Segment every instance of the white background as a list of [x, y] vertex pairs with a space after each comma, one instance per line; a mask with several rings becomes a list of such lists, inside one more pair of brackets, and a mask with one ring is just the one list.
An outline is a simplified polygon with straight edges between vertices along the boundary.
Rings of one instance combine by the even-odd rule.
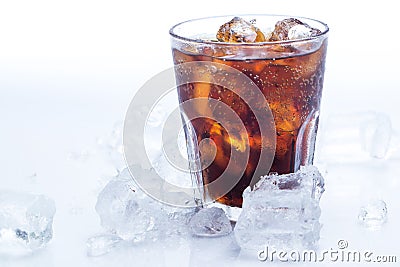
[[[114, 171], [112, 163], [98, 156], [99, 150], [95, 140], [110, 134], [116, 122], [123, 120], [128, 105], [136, 90], [149, 78], [172, 65], [168, 31], [172, 25], [187, 19], [214, 15], [256, 13], [289, 14], [314, 18], [326, 22], [330, 27], [329, 43], [322, 110], [322, 118], [334, 113], [373, 110], [388, 114], [395, 129], [400, 129], [398, 100], [400, 96], [398, 12], [395, 1], [219, 1], [212, 0], [192, 1], [75, 1], [2, 1], [0, 7], [0, 188], [47, 194], [56, 200], [57, 212], [54, 224], [55, 238], [48, 248], [36, 256], [23, 259], [0, 259], [0, 266], [102, 266], [101, 259], [87, 259], [85, 255], [85, 239], [100, 230], [99, 222], [94, 210], [96, 195]], [[354, 238], [348, 242], [371, 247], [387, 254], [392, 253], [400, 236], [398, 226], [398, 178], [399, 164], [389, 163], [367, 164], [370, 170], [354, 176], [338, 172], [346, 169], [337, 168], [329, 173], [332, 187], [346, 197], [335, 204], [335, 194], [326, 193], [322, 219], [324, 226], [321, 242], [327, 247], [333, 246], [339, 238]], [[380, 188], [379, 196], [384, 195], [392, 204], [392, 220], [382, 232], [365, 232], [353, 225], [363, 188], [359, 183], [377, 169], [377, 175], [369, 178], [369, 188]], [[203, 259], [193, 247], [183, 245], [159, 256], [152, 266], [177, 266], [174, 262], [194, 266]], [[142, 248], [138, 248], [125, 257], [139, 265], [150, 265], [153, 254]], [[378, 187], [385, 182], [392, 191], [386, 192], [387, 187]], [[224, 257], [218, 257], [214, 262], [224, 261]], [[347, 206], [348, 213], [340, 211]], [[113, 258], [117, 264], [124, 265]]]

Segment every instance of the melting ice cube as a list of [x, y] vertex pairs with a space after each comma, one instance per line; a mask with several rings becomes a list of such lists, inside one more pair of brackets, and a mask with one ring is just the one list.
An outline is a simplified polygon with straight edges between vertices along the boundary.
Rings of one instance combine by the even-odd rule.
[[249, 186], [243, 193], [243, 206], [241, 215], [239, 217], [234, 230], [236, 239], [239, 245], [244, 249], [257, 250], [263, 249], [266, 245], [281, 249], [308, 248], [312, 248], [319, 239], [320, 226], [319, 219], [321, 211], [319, 205], [319, 200], [324, 190], [324, 182], [323, 178], [316, 167], [313, 166], [302, 167], [298, 172], [284, 175], [269, 175], [262, 177], [260, 181], [255, 185], [252, 191]]
[[54, 201], [42, 195], [36, 195], [24, 193], [4, 191], [0, 191], [0, 254], [8, 254], [13, 255], [26, 254], [43, 247], [52, 239], [53, 233], [52, 228], [53, 218], [56, 210]]
[[100, 217], [102, 226], [110, 232], [119, 236], [123, 239], [138, 242], [151, 237], [154, 231], [157, 231], [156, 217], [160, 212], [155, 212], [156, 209], [150, 209], [150, 206], [156, 204], [150, 198], [146, 198], [145, 194], [134, 184], [133, 180], [125, 177], [120, 177], [110, 181], [99, 195], [96, 206], [96, 210]]

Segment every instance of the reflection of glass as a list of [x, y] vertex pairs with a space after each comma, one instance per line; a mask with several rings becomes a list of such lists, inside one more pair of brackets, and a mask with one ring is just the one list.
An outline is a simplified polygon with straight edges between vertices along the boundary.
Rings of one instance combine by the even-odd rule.
[[[203, 166], [201, 173], [192, 169], [192, 176], [195, 181], [200, 180], [200, 186], [206, 186], [218, 179], [230, 163], [232, 151], [239, 154], [234, 165], [243, 166], [244, 172], [230, 171], [233, 180], [240, 177], [239, 182], [229, 191], [225, 192], [205, 187], [201, 201], [211, 199], [231, 207], [241, 207], [243, 190], [259, 178], [260, 174], [265, 174], [269, 172], [288, 173], [298, 170], [300, 165], [312, 164], [313, 159], [315, 138], [317, 130], [327, 42], [327, 25], [314, 20], [302, 18], [299, 19], [322, 32], [316, 36], [301, 40], [257, 43], [229, 43], [212, 41], [220, 26], [231, 19], [231, 17], [214, 17], [183, 22], [171, 28], [173, 58], [176, 66], [179, 99], [181, 103], [195, 99], [207, 99], [181, 109], [183, 119], [190, 113], [196, 115], [185, 128], [190, 160], [199, 159], [200, 165], [206, 162], [207, 166]], [[179, 68], [181, 63], [200, 61], [210, 62], [231, 67], [245, 74], [259, 89], [264, 97], [258, 97], [243, 81], [228, 73], [222, 73], [219, 68], [211, 65], [207, 68], [191, 69]], [[276, 126], [273, 136], [261, 136], [260, 122], [255, 119], [255, 113], [269, 109], [271, 110]], [[276, 141], [276, 150], [271, 167], [261, 161], [261, 172], [254, 172], [260, 161], [260, 152]], [[286, 17], [267, 15], [241, 16], [248, 21], [255, 19], [263, 31], [262, 25], [272, 25]], [[232, 116], [211, 104], [212, 101], [220, 101], [240, 118], [240, 126], [231, 122]], [[236, 92], [219, 85], [223, 79], [227, 79]], [[241, 160], [240, 153], [249, 155]], [[248, 101], [244, 101], [242, 95], [248, 96]], [[200, 82], [192, 82], [194, 76]], [[185, 80], [191, 75], [192, 81]]]

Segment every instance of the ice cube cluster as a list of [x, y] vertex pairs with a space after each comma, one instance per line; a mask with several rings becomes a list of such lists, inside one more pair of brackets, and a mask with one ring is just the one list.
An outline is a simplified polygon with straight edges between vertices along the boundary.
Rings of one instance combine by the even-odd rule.
[[[177, 211], [184, 214], [192, 212], [194, 209], [186, 208], [177, 208], [168, 206], [148, 196], [136, 183], [132, 178], [128, 169], [124, 169], [120, 174], [109, 182], [99, 194], [96, 206], [96, 211], [100, 217], [102, 226], [109, 232], [117, 235], [123, 239], [136, 242], [158, 238], [160, 233], [171, 232], [171, 227], [178, 228], [183, 222], [166, 226], [164, 222], [178, 219]], [[140, 169], [139, 173], [148, 180], [149, 186], [152, 186], [151, 179], [154, 175], [155, 169], [144, 170], [146, 169]], [[138, 166], [134, 166], [130, 168], [141, 168]], [[179, 191], [175, 194], [179, 195]], [[180, 216], [179, 220], [183, 219]]]
[[324, 191], [324, 180], [316, 167], [312, 166], [301, 167], [296, 173], [281, 175], [272, 174], [262, 177], [260, 181], [254, 186], [253, 190], [249, 187], [243, 192], [243, 210], [237, 221], [234, 231], [237, 242], [244, 250], [259, 250], [267, 246], [279, 249], [292, 249], [313, 248], [319, 239], [319, 235], [321, 227], [319, 220], [321, 211], [319, 205], [319, 201], [321, 196]]
[[15, 256], [28, 254], [43, 247], [52, 239], [53, 233], [52, 227], [53, 219], [56, 210], [54, 201], [43, 195], [37, 195], [18, 192], [4, 191], [0, 191], [0, 254], [13, 255]]
[[218, 41], [234, 43], [246, 43], [265, 42], [269, 42], [293, 40], [309, 38], [321, 34], [321, 30], [312, 27], [296, 18], [289, 18], [276, 22], [273, 32], [262, 32], [259, 28], [255, 26], [256, 20], [249, 22], [239, 17], [235, 17], [230, 21], [222, 25], [221, 25], [216, 35]]
[[[109, 182], [100, 193], [95, 208], [100, 218], [102, 226], [106, 232], [90, 237], [87, 242], [87, 256], [100, 256], [105, 254], [122, 245], [127, 246], [141, 243], [152, 242], [169, 238], [178, 237], [183, 237], [191, 235], [196, 236], [220, 236], [228, 234], [233, 230], [229, 220], [222, 209], [218, 208], [208, 208], [203, 209], [195, 208], [191, 205], [186, 208], [169, 206], [147, 195], [138, 185], [132, 177], [127, 167]], [[151, 180], [155, 177], [155, 169], [143, 169], [138, 165], [129, 167], [132, 169], [146, 181], [146, 187], [159, 186]], [[174, 194], [177, 198], [182, 197], [180, 192], [163, 192], [169, 195]], [[163, 188], [153, 188], [161, 191], [166, 190]]]
[[[150, 197], [140, 189], [131, 177], [127, 168], [108, 183], [99, 195], [96, 206], [96, 210], [100, 217], [102, 225], [107, 232], [90, 238], [87, 243], [89, 256], [99, 256], [107, 253], [122, 244], [129, 245], [146, 242], [152, 242], [176, 236], [181, 236], [215, 237], [227, 235], [232, 232], [232, 224], [222, 209], [215, 207], [200, 209], [170, 207]], [[234, 231], [237, 242], [244, 249], [261, 249], [266, 245], [278, 248], [310, 248], [314, 247], [319, 238], [320, 225], [319, 221], [320, 213], [319, 200], [324, 190], [324, 180], [315, 166], [302, 167], [298, 172], [284, 175], [269, 175], [262, 177], [253, 189], [247, 188], [243, 195], [244, 199], [242, 212], [236, 224]], [[137, 172], [144, 177], [149, 178], [150, 186], [153, 169], [147, 170], [141, 169]], [[140, 168], [138, 165], [132, 168]]]
[[[131, 244], [147, 242], [152, 242], [173, 236], [185, 235], [189, 233], [188, 226], [189, 220], [196, 210], [190, 207], [186, 208], [172, 207], [152, 198], [145, 193], [132, 178], [127, 167], [109, 182], [100, 193], [95, 207], [101, 221], [101, 224], [105, 230], [105, 233], [89, 238], [87, 244], [89, 256], [99, 256], [109, 252], [120, 243]], [[153, 183], [152, 179], [155, 175], [155, 169], [143, 169], [139, 165], [129, 167], [137, 170], [134, 172], [139, 174], [147, 184], [147, 188], [154, 186], [159, 186], [159, 183]], [[165, 192], [169, 194], [176, 194], [176, 197], [181, 197], [181, 192]], [[153, 188], [162, 191], [164, 188]]]

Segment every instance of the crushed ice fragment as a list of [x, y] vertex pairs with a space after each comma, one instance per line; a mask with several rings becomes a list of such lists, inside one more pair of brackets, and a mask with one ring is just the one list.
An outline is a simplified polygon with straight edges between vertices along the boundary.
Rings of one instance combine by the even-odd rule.
[[238, 219], [234, 231], [237, 242], [243, 249], [256, 250], [262, 249], [266, 246], [282, 249], [290, 249], [313, 248], [319, 240], [319, 235], [321, 226], [319, 222], [320, 213], [319, 200], [324, 190], [324, 180], [316, 167], [312, 166], [302, 166], [298, 172], [284, 175], [269, 175], [262, 177], [260, 181], [255, 185], [252, 191], [249, 186], [243, 193], [243, 203], [242, 212]]
[[89, 238], [87, 242], [87, 255], [90, 257], [95, 257], [99, 256], [104, 255], [110, 252], [116, 247], [123, 241], [119, 236], [110, 234], [101, 234]]
[[52, 229], [53, 218], [56, 210], [54, 201], [42, 195], [36, 195], [24, 193], [5, 191], [0, 191], [0, 254], [16, 255], [27, 254], [44, 247], [52, 238], [53, 234]]
[[277, 41], [292, 40], [308, 38], [314, 36], [316, 36], [322, 32], [317, 29], [310, 27], [308, 24], [304, 23], [298, 19], [294, 18], [288, 18], [277, 22], [273, 31], [270, 35], [269, 41]]
[[219, 41], [226, 42], [240, 43], [244, 42], [248, 43], [259, 42], [264, 42], [265, 38], [264, 34], [256, 27], [254, 25], [255, 21], [249, 22], [243, 19], [235, 16], [232, 20], [220, 26], [219, 30], [216, 37]]
[[222, 209], [216, 207], [207, 208], [201, 209], [191, 218], [189, 225], [191, 233], [196, 236], [216, 236], [214, 237], [226, 235], [232, 232], [232, 227], [230, 221], [227, 217]]
[[382, 200], [373, 200], [375, 201], [371, 201], [366, 205], [362, 207], [361, 206], [360, 212], [358, 218], [361, 224], [367, 227], [371, 228], [375, 228], [380, 226], [386, 222], [387, 220], [387, 208], [386, 203]]

